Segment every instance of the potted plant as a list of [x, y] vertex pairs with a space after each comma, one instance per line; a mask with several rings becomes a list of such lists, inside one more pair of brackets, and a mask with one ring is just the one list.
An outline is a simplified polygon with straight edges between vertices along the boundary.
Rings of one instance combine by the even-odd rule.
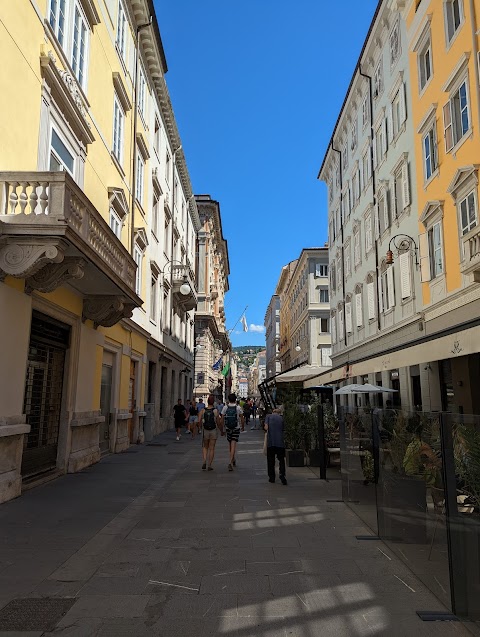
[[[309, 446], [308, 450], [309, 462], [310, 466], [316, 467], [320, 466], [320, 449], [319, 438], [318, 415], [318, 406], [320, 403], [319, 399], [314, 401], [309, 412], [306, 415], [306, 426], [308, 433]], [[327, 454], [327, 466], [330, 466], [330, 455], [329, 450], [332, 449], [338, 450], [339, 446], [339, 424], [338, 419], [333, 410], [333, 406], [329, 403], [323, 403], [325, 445]]]
[[285, 441], [287, 464], [291, 467], [295, 467], [304, 466], [305, 462], [305, 456], [303, 446], [305, 435], [305, 427], [304, 414], [297, 403], [293, 401], [288, 401], [284, 403]]

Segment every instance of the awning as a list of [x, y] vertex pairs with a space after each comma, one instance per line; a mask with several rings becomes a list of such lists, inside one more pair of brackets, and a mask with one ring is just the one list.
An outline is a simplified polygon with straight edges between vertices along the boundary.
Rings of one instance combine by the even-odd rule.
[[276, 383], [297, 382], [302, 382], [312, 378], [316, 377], [329, 369], [327, 368], [318, 366], [308, 365], [304, 365], [278, 375], [274, 379]]

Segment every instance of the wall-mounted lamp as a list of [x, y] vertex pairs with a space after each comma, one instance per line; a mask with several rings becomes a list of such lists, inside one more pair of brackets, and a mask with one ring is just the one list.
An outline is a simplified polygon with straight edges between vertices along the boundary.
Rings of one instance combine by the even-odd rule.
[[[188, 282], [188, 278], [186, 273], [184, 273], [183, 276], [184, 281], [179, 289], [181, 296], [187, 296], [192, 293], [192, 288]], [[170, 272], [175, 265], [179, 265], [185, 268], [186, 264], [182, 263], [181, 261], [175, 260], [167, 260], [167, 262], [162, 273], [163, 274], [167, 273], [170, 269]]]
[[432, 369], [431, 365], [429, 364], [431, 363], [427, 363], [427, 364], [424, 368], [425, 371], [431, 371]]
[[296, 347], [295, 346], [295, 351], [298, 352], [302, 351], [301, 350], [301, 347], [298, 343]]
[[386, 264], [391, 266], [394, 262], [394, 257], [392, 249], [391, 250], [392, 242], [397, 252], [401, 250], [403, 251], [407, 250], [415, 256], [415, 263], [417, 270], [419, 266], [418, 255], [418, 248], [416, 243], [414, 239], [408, 235], [404, 234], [399, 234], [392, 237], [389, 242], [387, 251], [386, 256]]

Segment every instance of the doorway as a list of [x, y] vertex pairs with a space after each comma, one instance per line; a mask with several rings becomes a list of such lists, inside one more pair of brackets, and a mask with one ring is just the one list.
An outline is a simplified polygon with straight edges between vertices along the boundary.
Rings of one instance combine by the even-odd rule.
[[27, 423], [32, 428], [24, 438], [24, 447], [22, 459], [22, 477], [30, 477], [56, 468], [58, 441], [62, 409], [62, 401], [66, 353], [69, 346], [70, 327], [38, 312], [33, 311], [27, 365], [24, 401], [24, 411]]
[[99, 443], [100, 451], [102, 455], [110, 451], [110, 437], [111, 407], [112, 385], [113, 372], [112, 365], [103, 363], [102, 366], [101, 385], [100, 394], [100, 408], [102, 416], [105, 418], [104, 422], [100, 424], [99, 431]]
[[133, 440], [134, 434], [134, 426], [133, 413], [136, 408], [136, 362], [132, 360], [130, 362], [129, 391], [128, 396], [128, 410], [132, 417], [128, 421], [128, 433], [130, 444], [137, 442]]

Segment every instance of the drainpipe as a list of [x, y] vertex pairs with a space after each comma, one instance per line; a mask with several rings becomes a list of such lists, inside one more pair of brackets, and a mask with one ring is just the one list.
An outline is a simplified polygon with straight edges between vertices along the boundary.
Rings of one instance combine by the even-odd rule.
[[469, 0], [470, 14], [472, 34], [472, 51], [474, 55], [474, 60], [475, 82], [477, 98], [477, 113], [480, 123], [480, 80], [479, 61], [478, 57], [477, 34], [476, 24], [477, 24], [475, 7], [474, 4], [474, 0]]
[[[342, 267], [342, 288], [344, 303], [344, 309], [345, 307], [345, 279], [344, 256], [344, 239], [343, 216], [342, 212], [343, 208], [343, 174], [342, 157], [341, 152], [333, 146], [333, 138], [331, 144], [331, 149], [339, 155], [340, 183], [340, 223], [341, 245]], [[343, 324], [344, 328], [344, 338], [345, 348], [347, 348], [347, 336], [345, 314], [344, 316]]]
[[133, 127], [132, 146], [133, 150], [132, 155], [132, 166], [131, 197], [131, 223], [130, 248], [131, 256], [134, 257], [135, 235], [135, 216], [136, 182], [136, 167], [137, 149], [136, 145], [137, 123], [138, 114], [137, 110], [138, 84], [138, 70], [140, 51], [140, 44], [139, 35], [142, 30], [151, 26], [153, 19], [151, 15], [149, 22], [136, 27], [136, 51], [135, 60], [134, 83], [133, 123]]
[[377, 323], [378, 331], [381, 331], [379, 292], [378, 278], [379, 274], [379, 257], [377, 233], [376, 220], [376, 216], [375, 214], [377, 201], [376, 186], [376, 179], [375, 170], [373, 162], [373, 144], [375, 143], [373, 125], [373, 106], [372, 83], [372, 77], [362, 72], [361, 65], [359, 64], [358, 69], [360, 75], [368, 80], [369, 84], [370, 135], [371, 137], [370, 152], [370, 160], [372, 180], [373, 201], [374, 207], [374, 235], [375, 239], [374, 243], [375, 247], [376, 292], [376, 305]]

